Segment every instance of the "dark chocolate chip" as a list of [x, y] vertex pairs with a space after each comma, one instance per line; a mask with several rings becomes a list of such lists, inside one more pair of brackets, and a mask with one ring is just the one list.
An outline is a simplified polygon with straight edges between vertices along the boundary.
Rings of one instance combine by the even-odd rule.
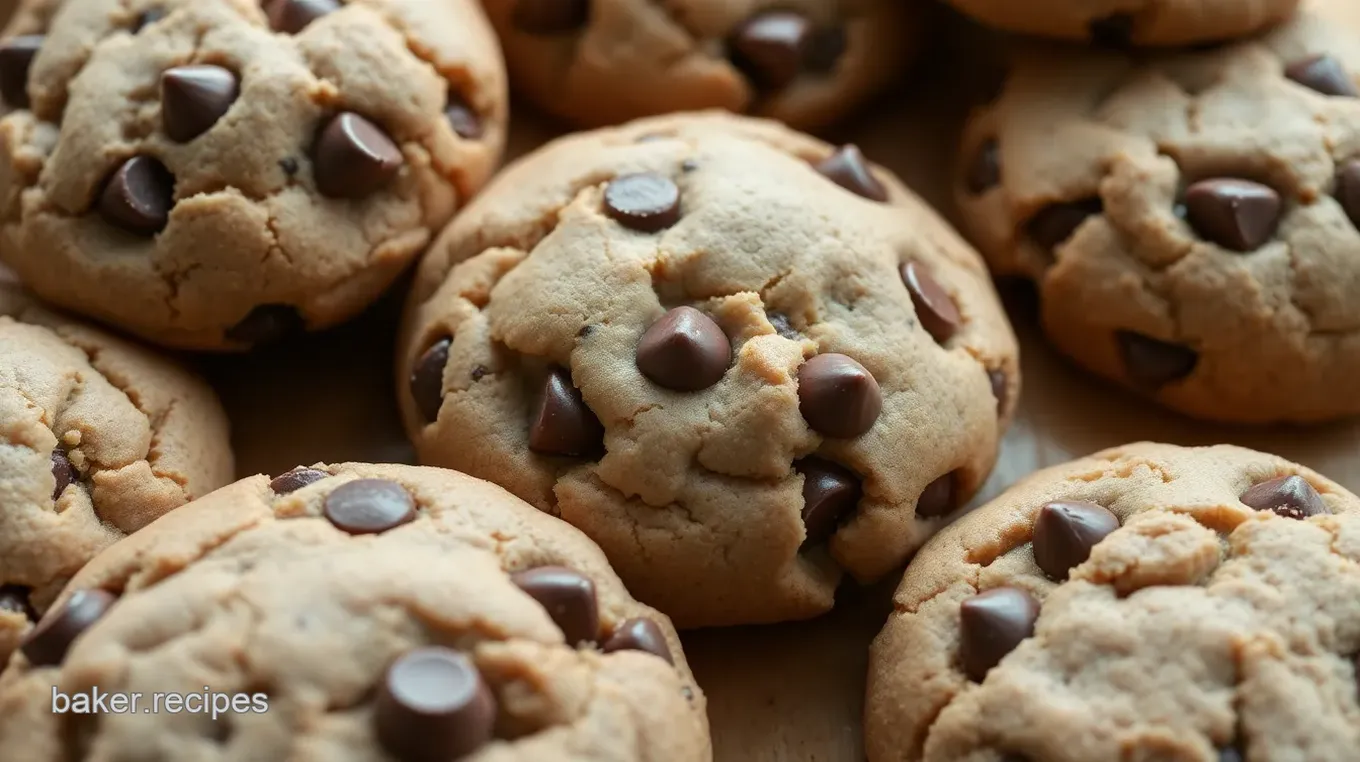
[[1256, 510], [1263, 511], [1271, 511], [1284, 518], [1301, 519], [1317, 515], [1325, 515], [1330, 513], [1325, 502], [1313, 486], [1301, 476], [1294, 475], [1272, 479], [1255, 485], [1243, 493], [1239, 498], [1242, 503]]
[[602, 647], [603, 652], [610, 653], [621, 651], [641, 651], [655, 655], [673, 665], [674, 661], [664, 634], [659, 626], [653, 620], [644, 618], [634, 618], [622, 622], [605, 642]]
[[460, 95], [450, 92], [448, 96], [448, 101], [444, 113], [447, 121], [456, 134], [465, 139], [474, 140], [483, 137], [483, 126], [481, 120], [474, 110]]
[[1116, 13], [1109, 16], [1093, 20], [1089, 23], [1088, 28], [1092, 43], [1098, 47], [1120, 50], [1125, 49], [1131, 46], [1135, 20], [1132, 14], [1126, 13]]
[[636, 351], [636, 365], [644, 375], [659, 386], [676, 391], [693, 392], [711, 387], [721, 380], [731, 361], [731, 345], [729, 339], [718, 324], [699, 310], [686, 306], [672, 309], [648, 328], [642, 336]]
[[1329, 55], [1316, 55], [1295, 62], [1287, 66], [1285, 70], [1286, 77], [1306, 87], [1328, 96], [1347, 97], [1360, 97], [1360, 89], [1337, 58]]
[[270, 482], [269, 487], [276, 495], [286, 495], [331, 476], [329, 473], [316, 469], [299, 466], [275, 478]]
[[41, 35], [24, 35], [11, 38], [0, 44], [0, 96], [10, 108], [28, 108], [30, 101], [27, 91], [28, 78], [32, 63], [46, 38]]
[[924, 488], [916, 503], [916, 515], [925, 518], [935, 518], [947, 515], [956, 508], [956, 499], [955, 474], [951, 472], [937, 478]]
[[163, 128], [170, 139], [181, 143], [190, 141], [207, 131], [225, 115], [239, 95], [239, 81], [235, 73], [223, 67], [212, 65], [194, 65], [171, 68], [161, 75], [162, 116]]
[[878, 418], [882, 408], [882, 395], [877, 381], [867, 369], [855, 360], [843, 354], [828, 353], [815, 356], [804, 363], [798, 371], [798, 389], [801, 413], [811, 428], [827, 437], [840, 438], [854, 438], [870, 430]]
[[843, 25], [829, 28], [816, 30], [808, 37], [804, 48], [803, 61], [803, 70], [811, 73], [824, 75], [833, 73], [848, 49], [848, 34]]
[[31, 621], [36, 618], [30, 602], [30, 592], [27, 588], [17, 585], [5, 585], [0, 587], [0, 612], [5, 612], [13, 614], [21, 614]]
[[122, 164], [107, 182], [100, 196], [99, 213], [110, 224], [138, 235], [151, 236], [165, 229], [174, 200], [174, 178], [162, 163], [150, 156], [135, 156]]
[[443, 384], [444, 371], [449, 359], [449, 351], [453, 340], [449, 337], [444, 337], [437, 341], [419, 358], [409, 379], [409, 388], [414, 402], [423, 419], [426, 423], [436, 421], [444, 399]]
[[568, 644], [574, 646], [599, 641], [600, 627], [597, 593], [593, 581], [575, 570], [559, 566], [545, 566], [517, 573], [512, 576], [512, 582], [542, 606], [562, 632]]
[[993, 395], [996, 399], [998, 416], [1004, 415], [1008, 396], [1008, 387], [1009, 383], [1007, 373], [1003, 370], [998, 369], [988, 371], [988, 376]]
[[286, 157], [283, 159], [279, 160], [278, 164], [285, 173], [291, 177], [297, 174], [300, 168], [298, 161], [292, 157]]
[[767, 313], [767, 319], [776, 332], [781, 336], [788, 339], [797, 341], [802, 338], [801, 334], [794, 328], [789, 318], [784, 314], [775, 312]]
[[1185, 200], [1188, 222], [1202, 238], [1235, 252], [1250, 252], [1260, 247], [1274, 235], [1280, 220], [1282, 208], [1281, 196], [1270, 187], [1252, 181], [1228, 178], [1199, 181], [1186, 189]]
[[1129, 331], [1117, 331], [1116, 337], [1125, 368], [1131, 381], [1144, 388], [1155, 389], [1187, 377], [1194, 371], [1198, 361], [1198, 355], [1194, 350], [1181, 345], [1167, 342]]
[[988, 672], [1023, 641], [1032, 635], [1040, 610], [1039, 602], [1026, 591], [1011, 587], [1000, 587], [979, 594], [964, 601], [960, 609], [960, 662], [965, 673], [971, 680], [981, 682]]
[[385, 187], [399, 172], [404, 160], [400, 149], [385, 132], [371, 121], [353, 112], [342, 112], [334, 117], [319, 134], [314, 151], [314, 171], [317, 187], [324, 195], [335, 198], [361, 199]]
[[375, 703], [374, 716], [377, 737], [384, 748], [401, 762], [449, 762], [472, 753], [492, 740], [498, 710], [495, 698], [474, 663], [466, 655], [441, 647], [428, 647], [409, 652], [394, 662], [385, 675]]
[[134, 34], [139, 32], [149, 25], [161, 20], [169, 14], [164, 8], [154, 7], [142, 12], [135, 21], [132, 30]]
[[624, 175], [616, 178], [607, 185], [604, 195], [604, 209], [609, 216], [627, 228], [648, 233], [656, 233], [677, 223], [680, 217], [680, 191], [673, 181], [657, 173], [646, 172]]
[[478, 381], [485, 377], [491, 373], [491, 370], [482, 365], [477, 365], [472, 370], [470, 375], [473, 382]]
[[911, 297], [918, 319], [929, 334], [939, 343], [944, 344], [955, 334], [961, 322], [961, 316], [953, 299], [922, 264], [915, 262], [907, 262], [899, 268], [902, 279]]
[[740, 27], [730, 42], [731, 56], [735, 65], [762, 90], [781, 90], [793, 81], [803, 70], [813, 31], [811, 23], [802, 14], [784, 10], [769, 10], [753, 16]]
[[339, 529], [352, 535], [379, 534], [414, 520], [416, 514], [415, 503], [409, 492], [399, 484], [385, 479], [360, 479], [343, 484], [330, 493], [324, 500], [323, 513], [330, 522]]
[[805, 545], [812, 545], [822, 542], [834, 534], [842, 519], [854, 511], [861, 496], [860, 480], [853, 472], [837, 464], [812, 455], [793, 464], [804, 477], [802, 495], [804, 500], [801, 516], [806, 529]]
[[816, 166], [817, 171], [841, 187], [864, 198], [878, 202], [886, 202], [888, 198], [886, 189], [871, 172], [869, 164], [858, 147], [852, 144], [846, 144]]
[[76, 480], [78, 475], [66, 452], [60, 448], [55, 448], [52, 452], [50, 458], [50, 468], [55, 482], [53, 494], [53, 500], [58, 499], [65, 489]]
[[1352, 159], [1342, 164], [1338, 171], [1336, 182], [1336, 197], [1353, 225], [1360, 227], [1360, 159]]
[[584, 401], [579, 391], [573, 385], [570, 371], [556, 366], [547, 375], [535, 414], [531, 418], [529, 446], [532, 451], [540, 454], [573, 457], [591, 457], [601, 450], [604, 431], [600, 422]]
[[979, 147], [967, 169], [965, 176], [965, 186], [970, 194], [979, 195], [999, 184], [1001, 179], [1001, 172], [998, 141], [994, 138], [989, 138]]
[[1245, 758], [1240, 750], [1234, 747], [1227, 747], [1219, 750], [1219, 757], [1218, 762], [1245, 762]]
[[590, 10], [589, 0], [517, 0], [512, 18], [514, 26], [524, 32], [541, 35], [566, 33], [582, 28], [589, 22]]
[[1103, 212], [1103, 201], [1095, 197], [1072, 202], [1056, 203], [1042, 209], [1029, 221], [1027, 228], [1030, 237], [1041, 247], [1048, 250], [1054, 249], [1071, 237], [1086, 219]]
[[1036, 563], [1051, 579], [1062, 581], [1068, 579], [1071, 569], [1087, 561], [1096, 544], [1120, 527], [1119, 519], [1104, 507], [1090, 502], [1070, 501], [1056, 501], [1045, 504], [1040, 510], [1033, 528], [1032, 547]]
[[343, 6], [338, 0], [268, 0], [266, 12], [271, 28], [278, 32], [286, 34], [298, 34], [314, 21], [321, 17], [338, 10]]
[[100, 589], [76, 590], [60, 608], [49, 612], [23, 640], [20, 649], [33, 666], [55, 666], [61, 664], [68, 650], [78, 637], [107, 613], [117, 599], [113, 594]]
[[304, 332], [306, 323], [292, 305], [271, 304], [257, 306], [243, 319], [225, 332], [225, 338], [233, 342], [255, 346], [273, 344]]
[[699, 165], [698, 161], [692, 158], [687, 158], [680, 164], [682, 172], [691, 173], [698, 170], [700, 165]]

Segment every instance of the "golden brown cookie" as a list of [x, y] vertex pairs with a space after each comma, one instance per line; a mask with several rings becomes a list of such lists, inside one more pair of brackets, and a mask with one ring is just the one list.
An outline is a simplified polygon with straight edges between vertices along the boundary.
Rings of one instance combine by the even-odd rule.
[[985, 24], [1016, 32], [1087, 42], [1104, 47], [1125, 47], [1131, 45], [1182, 45], [1230, 40], [1255, 33], [1287, 20], [1299, 5], [1300, 0], [949, 0], [954, 6]]

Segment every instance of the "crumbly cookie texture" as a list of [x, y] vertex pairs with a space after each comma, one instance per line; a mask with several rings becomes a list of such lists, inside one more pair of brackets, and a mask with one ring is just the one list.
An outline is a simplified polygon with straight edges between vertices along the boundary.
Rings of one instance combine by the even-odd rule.
[[1360, 412], [1360, 398], [1349, 392], [1360, 369], [1360, 307], [1352, 297], [1360, 282], [1360, 37], [1318, 15], [1305, 14], [1286, 27], [1253, 41], [1210, 51], [1148, 59], [1138, 65], [1125, 56], [1052, 52], [1020, 57], [999, 100], [977, 114], [966, 130], [957, 194], [969, 232], [997, 273], [1030, 277], [1039, 285], [1045, 331], [1059, 348], [1089, 369], [1195, 417], [1238, 422], [1321, 421]]
[[980, 259], [951, 229], [886, 171], [870, 166], [853, 146], [837, 149], [769, 122], [717, 113], [651, 119], [556, 141], [507, 170], [438, 239], [417, 275], [401, 342], [398, 372], [405, 420], [422, 461], [485, 477], [581, 528], [600, 544], [632, 591], [688, 627], [812, 617], [829, 609], [842, 570], [869, 581], [899, 566], [985, 480], [1020, 388], [1015, 341]]
[[1126, 47], [1130, 45], [1181, 45], [1229, 40], [1252, 34], [1287, 20], [1300, 5], [1300, 0], [1028, 0], [1022, 3], [1011, 0], [949, 0], [953, 5], [983, 23], [1016, 32], [1087, 42], [1106, 47]]
[[[539, 512], [496, 486], [454, 472], [405, 466], [350, 464], [296, 469], [276, 478], [247, 478], [177, 511], [97, 557], [72, 581], [59, 606], [0, 676], [0, 740], [12, 758], [43, 762], [76, 758], [159, 760], [413, 760], [703, 762], [711, 759], [703, 695], [693, 681], [669, 620], [631, 598], [595, 545], [575, 529]], [[84, 718], [51, 713], [52, 692], [87, 693], [95, 687], [108, 692], [263, 695], [269, 712], [109, 714]]]
[[229, 482], [234, 474], [226, 417], [213, 393], [204, 382], [168, 360], [44, 308], [12, 284], [0, 283], [0, 484], [0, 665], [6, 660], [38, 615], [47, 610], [68, 580], [101, 550], [173, 509]]
[[484, 183], [501, 155], [507, 109], [503, 65], [493, 32], [474, 0], [244, 0], [31, 0], [21, 7], [0, 45], [0, 95], [12, 111], [0, 121], [0, 254], [41, 297], [164, 344], [193, 349], [239, 349], [339, 323], [368, 305], [431, 240], [435, 231]]
[[1090, 762], [1099, 761], [1215, 762], [1271, 760], [1326, 762], [1352, 758], [1360, 740], [1356, 673], [1360, 634], [1360, 499], [1334, 482], [1281, 458], [1230, 446], [1189, 448], [1141, 442], [1037, 473], [936, 536], [913, 560], [895, 597], [895, 611], [871, 648], [865, 740], [871, 762]]
[[925, 4], [917, 0], [866, 0], [850, 3], [827, 0], [705, 2], [700, 0], [658, 3], [647, 0], [485, 0], [485, 6], [505, 48], [510, 73], [517, 87], [543, 108], [583, 126], [600, 126], [661, 113], [713, 108], [758, 114], [808, 129], [828, 125], [879, 92], [904, 70], [916, 48], [917, 30]]

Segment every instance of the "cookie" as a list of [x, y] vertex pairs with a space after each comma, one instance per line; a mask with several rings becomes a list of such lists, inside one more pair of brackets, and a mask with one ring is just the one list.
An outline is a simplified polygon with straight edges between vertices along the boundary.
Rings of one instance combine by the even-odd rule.
[[507, 109], [503, 67], [494, 35], [474, 0], [271, 0], [263, 6], [252, 0], [31, 0], [21, 8], [0, 45], [0, 95], [12, 110], [0, 123], [0, 254], [40, 296], [165, 345], [206, 350], [241, 349], [336, 324], [358, 313], [386, 288], [491, 173], [502, 150]]
[[[94, 759], [391, 760], [513, 759], [707, 762], [711, 757], [703, 695], [695, 685], [668, 619], [632, 599], [597, 548], [573, 528], [533, 509], [498, 487], [454, 472], [405, 466], [350, 464], [296, 469], [275, 478], [249, 477], [183, 508], [100, 555], [73, 580], [58, 607], [25, 643], [0, 680], [0, 741], [12, 759], [58, 762], [72, 753]], [[96, 687], [105, 693], [227, 696], [241, 703], [215, 717], [205, 712], [134, 712], [87, 717], [52, 714], [53, 693], [90, 695]]]
[[1300, 0], [1101, 0], [1031, 0], [1022, 3], [1011, 0], [948, 0], [957, 8], [985, 24], [1014, 32], [1085, 42], [1101, 47], [1122, 48], [1132, 45], [1162, 46], [1217, 42], [1251, 35], [1289, 19], [1300, 4]]
[[769, 122], [715, 112], [653, 119], [555, 141], [506, 170], [440, 237], [418, 271], [401, 340], [398, 373], [404, 419], [421, 460], [489, 479], [582, 529], [599, 543], [632, 591], [687, 627], [808, 618], [830, 609], [842, 569], [867, 582], [893, 570], [975, 492], [992, 467], [1020, 385], [1015, 340], [980, 259], [933, 211], [851, 145], [837, 149]]
[[544, 109], [580, 126], [595, 127], [663, 113], [718, 108], [770, 117], [806, 129], [824, 126], [842, 117], [885, 88], [902, 72], [915, 50], [923, 5], [919, 0], [869, 0], [853, 3], [818, 0], [779, 3], [763, 0], [717, 3], [687, 0], [662, 4], [645, 0], [484, 0], [484, 5], [504, 47], [511, 77], [518, 91]]
[[866, 745], [871, 762], [1127, 761], [1206, 762], [1257, 760], [1331, 761], [1352, 758], [1360, 735], [1356, 671], [1360, 631], [1360, 499], [1334, 482], [1281, 458], [1230, 446], [1189, 448], [1143, 443], [1117, 448], [1037, 473], [937, 535], [913, 560], [895, 596], [894, 612], [872, 646], [866, 708]]
[[68, 580], [91, 558], [122, 537], [139, 530], [162, 515], [229, 482], [234, 474], [227, 422], [217, 398], [204, 382], [170, 361], [41, 306], [16, 286], [0, 281], [0, 416], [5, 434], [0, 450], [0, 666], [37, 617], [46, 611]]
[[997, 274], [1028, 277], [1038, 283], [1044, 328], [1053, 344], [1090, 370], [1149, 396], [1168, 407], [1204, 419], [1255, 423], [1326, 420], [1360, 412], [1360, 398], [1349, 391], [1360, 369], [1360, 306], [1352, 297], [1360, 282], [1360, 37], [1315, 15], [1307, 15], [1262, 39], [1216, 50], [1135, 61], [1125, 56], [1050, 51], [1020, 57], [999, 100], [977, 113], [967, 128], [957, 186], [962, 221]]

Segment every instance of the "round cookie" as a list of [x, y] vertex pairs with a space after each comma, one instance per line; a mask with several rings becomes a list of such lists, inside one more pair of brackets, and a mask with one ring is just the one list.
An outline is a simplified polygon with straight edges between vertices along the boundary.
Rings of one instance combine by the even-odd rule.
[[1299, 0], [1093, 0], [949, 0], [954, 6], [985, 24], [1015, 32], [1086, 42], [1103, 47], [1119, 48], [1134, 45], [1164, 46], [1214, 42], [1248, 36], [1289, 19], [1300, 4]]
[[[58, 762], [72, 753], [90, 759], [391, 760], [513, 760], [709, 762], [711, 757], [703, 695], [695, 685], [668, 619], [631, 599], [597, 547], [570, 526], [540, 513], [498, 487], [454, 472], [404, 466], [349, 464], [296, 469], [278, 477], [251, 476], [175, 512], [96, 558], [72, 582], [58, 607], [0, 677], [0, 743], [15, 760]], [[52, 714], [53, 689], [69, 697], [96, 689], [127, 694], [177, 693], [247, 698], [229, 712], [134, 713], [79, 717]]]
[[0, 281], [0, 418], [5, 434], [0, 447], [0, 666], [39, 614], [45, 612], [69, 579], [91, 558], [123, 536], [135, 532], [162, 515], [229, 482], [234, 474], [226, 417], [209, 386], [173, 362], [46, 309], [14, 285]]
[[870, 762], [1094, 762], [1098, 761], [1217, 762], [1260, 760], [1315, 762], [1349, 759], [1360, 741], [1360, 710], [1356, 681], [1360, 631], [1360, 499], [1334, 482], [1280, 458], [1230, 446], [1189, 448], [1143, 443], [1114, 449], [1037, 473], [943, 531], [915, 556], [896, 594], [894, 612], [872, 646], [866, 706], [866, 745]]
[[503, 66], [494, 36], [475, 0], [271, 0], [263, 7], [254, 0], [28, 0], [12, 22], [0, 47], [0, 95], [13, 111], [0, 121], [0, 254], [40, 296], [163, 344], [194, 349], [240, 349], [336, 324], [358, 313], [384, 290], [488, 177], [502, 153], [507, 108]]
[[501, 39], [515, 88], [544, 109], [581, 126], [596, 127], [661, 113], [718, 108], [770, 117], [807, 130], [824, 126], [852, 111], [890, 84], [908, 63], [915, 50], [923, 3], [918, 0], [866, 0], [852, 4], [830, 0], [734, 0], [727, 2], [688, 0], [661, 4], [647, 0], [484, 0], [485, 8]]
[[837, 149], [767, 121], [715, 113], [650, 119], [555, 141], [507, 170], [440, 237], [418, 271], [401, 340], [398, 373], [405, 421], [422, 462], [453, 467], [501, 484], [531, 503], [578, 526], [600, 544], [632, 591], [686, 627], [774, 621], [815, 616], [831, 608], [842, 569], [867, 582], [893, 570], [975, 492], [992, 467], [1020, 385], [1015, 340], [980, 259], [945, 223], [887, 172], [868, 164], [853, 146]]
[[1152, 58], [1139, 63], [1123, 56], [1052, 51], [1019, 56], [1001, 98], [974, 116], [966, 131], [957, 192], [965, 225], [996, 273], [1029, 277], [1038, 284], [1045, 330], [1057, 347], [1087, 368], [1186, 414], [1207, 419], [1255, 423], [1326, 420], [1360, 412], [1360, 398], [1349, 392], [1360, 365], [1360, 255], [1360, 37], [1316, 15], [1304, 14], [1288, 26], [1254, 41], [1207, 52]]

